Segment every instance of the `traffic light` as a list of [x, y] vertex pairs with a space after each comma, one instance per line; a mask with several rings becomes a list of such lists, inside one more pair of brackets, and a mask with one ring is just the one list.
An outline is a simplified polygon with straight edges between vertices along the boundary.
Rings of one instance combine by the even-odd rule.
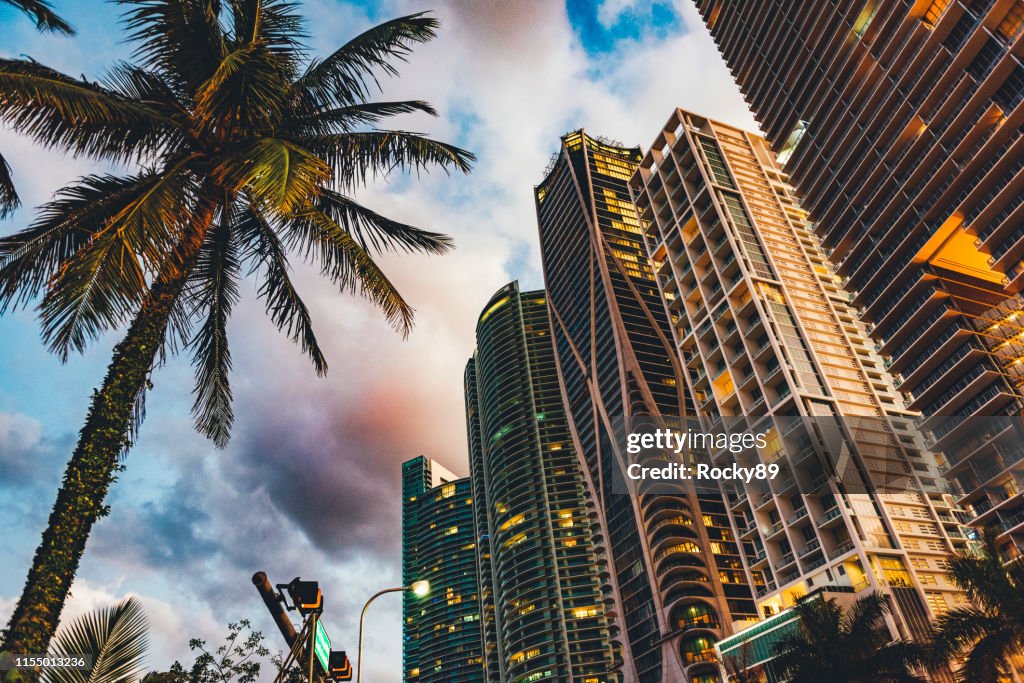
[[320, 614], [323, 610], [323, 597], [317, 581], [304, 581], [297, 577], [285, 587], [294, 606], [303, 615], [307, 615], [315, 612]]
[[348, 681], [352, 679], [353, 669], [345, 651], [332, 651], [330, 652], [328, 678], [336, 681]]

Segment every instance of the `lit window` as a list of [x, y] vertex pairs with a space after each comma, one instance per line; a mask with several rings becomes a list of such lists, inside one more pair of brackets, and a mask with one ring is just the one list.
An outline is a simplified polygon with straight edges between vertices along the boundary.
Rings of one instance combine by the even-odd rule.
[[952, 0], [933, 0], [923, 16], [923, 22], [931, 28], [935, 27], [948, 6], [951, 4]]

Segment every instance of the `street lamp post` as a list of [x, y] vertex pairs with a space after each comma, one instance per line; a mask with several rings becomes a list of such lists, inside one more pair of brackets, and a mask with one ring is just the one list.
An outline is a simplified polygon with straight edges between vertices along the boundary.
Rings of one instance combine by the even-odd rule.
[[425, 597], [430, 592], [430, 585], [428, 581], [423, 580], [414, 582], [408, 586], [384, 589], [376, 593], [367, 600], [363, 607], [360, 615], [357, 654], [356, 675], [356, 683], [361, 683], [362, 652], [363, 632], [365, 614], [370, 604], [377, 598], [387, 593], [411, 591], [418, 597]]

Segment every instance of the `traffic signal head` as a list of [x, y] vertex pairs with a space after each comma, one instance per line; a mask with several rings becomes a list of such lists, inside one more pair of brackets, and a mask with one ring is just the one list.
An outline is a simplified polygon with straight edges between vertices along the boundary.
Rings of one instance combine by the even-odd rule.
[[330, 652], [328, 677], [335, 681], [348, 681], [352, 679], [352, 675], [353, 669], [345, 651], [332, 651]]
[[294, 606], [301, 614], [306, 615], [314, 612], [319, 613], [323, 611], [323, 601], [322, 594], [316, 581], [304, 581], [297, 577], [285, 587]]

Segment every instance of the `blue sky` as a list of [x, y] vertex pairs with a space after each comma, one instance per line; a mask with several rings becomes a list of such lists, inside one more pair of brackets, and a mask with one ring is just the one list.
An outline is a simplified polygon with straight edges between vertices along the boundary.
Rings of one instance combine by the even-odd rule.
[[[442, 112], [440, 118], [410, 117], [396, 123], [474, 150], [480, 161], [468, 179], [435, 174], [371, 185], [357, 198], [384, 214], [454, 235], [458, 248], [450, 257], [387, 257], [382, 263], [417, 309], [417, 328], [404, 343], [365, 302], [336, 294], [299, 263], [295, 269], [332, 367], [327, 379], [317, 379], [297, 349], [272, 328], [248, 287], [228, 330], [234, 347], [237, 426], [231, 446], [219, 452], [193, 432], [189, 416], [191, 373], [185, 358], [174, 358], [156, 373], [142, 433], [108, 499], [113, 512], [95, 528], [67, 610], [72, 615], [131, 593], [143, 598], [155, 631], [151, 662], [156, 669], [186, 655], [188, 637], [217, 638], [227, 621], [248, 616], [275, 638], [248, 578], [262, 568], [279, 582], [297, 575], [320, 579], [328, 596], [326, 622], [341, 646], [355, 650], [354, 614], [373, 591], [400, 581], [398, 471], [401, 461], [423, 453], [462, 473], [467, 471], [461, 384], [463, 367], [472, 350], [475, 319], [491, 292], [515, 277], [526, 287], [542, 286], [531, 192], [561, 134], [579, 127], [633, 144], [646, 145], [677, 105], [750, 128], [755, 125], [689, 2], [498, 0], [387, 0], [376, 2], [303, 1], [312, 53], [323, 54], [375, 21], [429, 8], [443, 21], [438, 39], [416, 52], [381, 98], [426, 98]], [[0, 316], [0, 620], [6, 620], [21, 586], [92, 390], [101, 379], [117, 335], [109, 335], [63, 365], [42, 347], [32, 310]], [[0, 55], [26, 55], [72, 74], [98, 78], [112, 61], [131, 58], [117, 22], [118, 7], [98, 0], [63, 0], [58, 8], [79, 30], [78, 38], [38, 35], [27, 18], [0, 4]], [[26, 208], [0, 226], [5, 235], [21, 228], [60, 185], [97, 167], [88, 160], [63, 158], [0, 129], [0, 149], [12, 164]], [[400, 681], [400, 601], [382, 599], [371, 611], [366, 668], [376, 681]], [[648, 78], [653, 63], [661, 81]]]

